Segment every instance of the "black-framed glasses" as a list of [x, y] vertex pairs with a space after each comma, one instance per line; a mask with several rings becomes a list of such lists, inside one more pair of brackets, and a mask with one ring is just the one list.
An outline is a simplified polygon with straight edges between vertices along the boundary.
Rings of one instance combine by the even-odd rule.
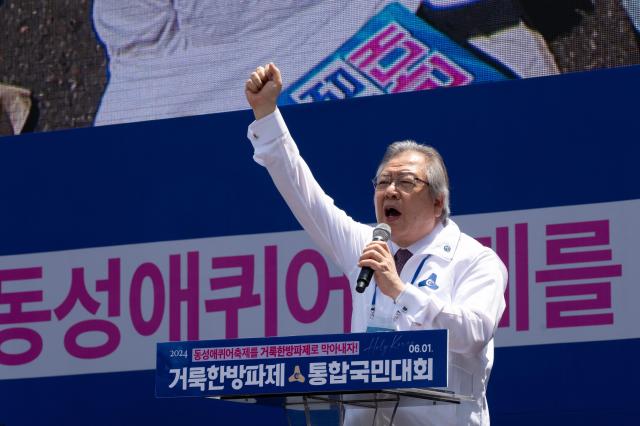
[[371, 180], [376, 191], [384, 191], [394, 183], [397, 189], [404, 192], [410, 192], [420, 183], [424, 184], [428, 186], [428, 182], [419, 178], [412, 174], [401, 174], [394, 178], [390, 175], [381, 175]]

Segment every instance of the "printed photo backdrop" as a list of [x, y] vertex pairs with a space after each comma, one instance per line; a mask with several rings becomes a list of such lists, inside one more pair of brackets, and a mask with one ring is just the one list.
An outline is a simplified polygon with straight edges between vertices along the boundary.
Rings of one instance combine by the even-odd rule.
[[273, 60], [283, 69], [286, 85], [280, 104], [300, 103], [458, 86], [507, 79], [516, 79], [628, 65], [640, 63], [638, 48], [638, 0], [355, 0], [285, 1], [155, 0], [123, 2], [118, 0], [0, 0], [0, 135], [149, 120], [245, 109], [242, 83], [256, 66]]

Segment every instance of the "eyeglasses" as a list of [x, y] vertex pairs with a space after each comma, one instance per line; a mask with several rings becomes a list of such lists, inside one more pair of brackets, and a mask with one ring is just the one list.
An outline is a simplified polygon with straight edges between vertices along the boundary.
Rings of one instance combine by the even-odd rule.
[[421, 179], [412, 174], [402, 174], [393, 178], [389, 175], [382, 175], [377, 177], [372, 180], [375, 191], [385, 191], [391, 184], [395, 184], [397, 189], [403, 192], [411, 192], [418, 184], [418, 182], [428, 185], [430, 184], [426, 181]]

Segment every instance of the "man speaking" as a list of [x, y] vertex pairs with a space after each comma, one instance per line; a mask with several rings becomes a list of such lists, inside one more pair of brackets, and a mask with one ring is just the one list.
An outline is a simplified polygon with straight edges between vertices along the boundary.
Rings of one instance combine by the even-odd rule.
[[[355, 221], [335, 205], [318, 184], [300, 154], [276, 105], [282, 86], [281, 71], [272, 63], [256, 69], [245, 83], [245, 93], [256, 119], [249, 127], [248, 136], [254, 147], [254, 160], [267, 169], [279, 191], [298, 220], [321, 250], [335, 262], [348, 277], [354, 289], [352, 327], [353, 332], [399, 330], [448, 329], [450, 353], [449, 388], [456, 393], [473, 396], [473, 400], [456, 405], [440, 405], [424, 407], [407, 407], [399, 409], [394, 418], [395, 425], [489, 425], [486, 388], [493, 362], [494, 332], [505, 307], [504, 296], [507, 278], [506, 268], [494, 252], [462, 232], [450, 218], [448, 178], [443, 160], [434, 148], [411, 141], [394, 142], [388, 147], [373, 179], [375, 212], [378, 223], [387, 224], [391, 232], [390, 241], [373, 237], [372, 227]], [[374, 410], [348, 409], [344, 424], [353, 425], [372, 425]], [[374, 271], [371, 283], [355, 290], [362, 267]], [[386, 425], [393, 412], [378, 409], [376, 420]]]

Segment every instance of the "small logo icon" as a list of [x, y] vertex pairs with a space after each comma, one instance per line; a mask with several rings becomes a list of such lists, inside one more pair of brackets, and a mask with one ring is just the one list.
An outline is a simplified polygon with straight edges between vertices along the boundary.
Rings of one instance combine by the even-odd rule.
[[435, 290], [439, 288], [440, 287], [436, 284], [437, 276], [434, 272], [428, 278], [418, 283], [418, 287], [422, 287], [425, 286], [433, 290]]
[[445, 252], [449, 253], [451, 250], [451, 249], [450, 245], [446, 244], [445, 244], [443, 248]]
[[294, 368], [294, 372], [293, 373], [288, 379], [289, 382], [297, 382], [304, 383], [306, 379], [305, 378], [302, 374], [298, 365], [297, 364]]

